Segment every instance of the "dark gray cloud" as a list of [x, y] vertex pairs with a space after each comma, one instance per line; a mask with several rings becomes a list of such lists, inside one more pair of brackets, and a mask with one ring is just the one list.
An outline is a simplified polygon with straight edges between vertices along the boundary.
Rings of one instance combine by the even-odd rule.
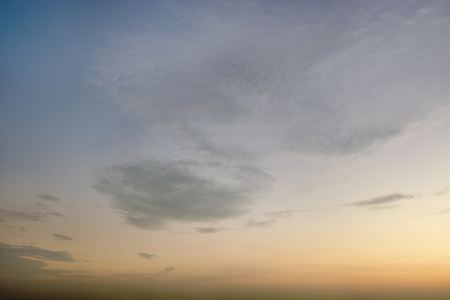
[[31, 221], [46, 221], [50, 217], [64, 217], [66, 216], [51, 209], [44, 204], [37, 202], [32, 206], [22, 210], [16, 210], [0, 209], [0, 220], [6, 220], [13, 219]]
[[[374, 206], [380, 206], [404, 199], [409, 199], [417, 197], [418, 196], [408, 194], [396, 193], [395, 194], [391, 194], [367, 200], [347, 204], [347, 206], [369, 207]], [[387, 207], [385, 208], [389, 208], [391, 207]]]
[[43, 200], [52, 201], [54, 202], [61, 201], [61, 199], [52, 195], [46, 194], [38, 194], [37, 196], [41, 199]]
[[58, 240], [69, 241], [73, 240], [73, 238], [66, 235], [58, 234], [52, 234], [53, 237]]
[[125, 218], [127, 223], [140, 228], [153, 229], [163, 229], [168, 221], [212, 221], [236, 216], [244, 212], [249, 203], [248, 196], [270, 183], [270, 177], [260, 170], [244, 165], [238, 165], [234, 167], [226, 166], [226, 169], [219, 168], [215, 165], [211, 168], [204, 164], [191, 161], [174, 161], [140, 160], [135, 162], [113, 166], [105, 169], [99, 173], [94, 188], [112, 197], [114, 206]]
[[143, 258], [148, 260], [152, 260], [153, 258], [157, 257], [156, 255], [147, 253], [138, 253], [139, 256]]
[[25, 275], [42, 274], [51, 274], [56, 275], [68, 272], [68, 271], [49, 269], [44, 268], [48, 265], [43, 261], [76, 262], [69, 253], [64, 251], [53, 251], [31, 246], [21, 245], [23, 246], [5, 244], [0, 242], [0, 270], [11, 273], [16, 273]]

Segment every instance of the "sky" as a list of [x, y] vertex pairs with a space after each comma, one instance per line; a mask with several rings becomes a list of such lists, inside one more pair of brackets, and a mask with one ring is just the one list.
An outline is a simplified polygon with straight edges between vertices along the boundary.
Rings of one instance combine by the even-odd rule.
[[7, 1], [0, 3], [0, 278], [7, 283], [53, 282], [205, 291], [213, 289], [274, 289], [288, 291], [304, 289], [450, 289], [450, 66], [450, 3], [446, 1], [256, 1]]

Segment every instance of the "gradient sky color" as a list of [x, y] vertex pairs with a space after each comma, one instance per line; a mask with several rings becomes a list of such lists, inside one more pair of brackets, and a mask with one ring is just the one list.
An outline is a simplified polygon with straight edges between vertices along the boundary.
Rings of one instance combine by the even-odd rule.
[[209, 289], [273, 287], [291, 290], [306, 288], [397, 288], [401, 287], [450, 288], [450, 2], [446, 1], [2, 1], [0, 8], [0, 277], [11, 283], [37, 280], [136, 284], [144, 286]]

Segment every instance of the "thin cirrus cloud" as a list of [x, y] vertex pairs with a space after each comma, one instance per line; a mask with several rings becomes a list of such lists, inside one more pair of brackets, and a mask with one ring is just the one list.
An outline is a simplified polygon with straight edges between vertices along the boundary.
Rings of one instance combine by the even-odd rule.
[[394, 202], [405, 199], [409, 199], [417, 197], [418, 196], [408, 194], [396, 193], [395, 194], [391, 194], [367, 200], [347, 204], [347, 206], [366, 207], [377, 207]]
[[[173, 3], [170, 7], [178, 17], [175, 26], [162, 25], [156, 30], [112, 34], [111, 45], [100, 53], [95, 64], [92, 79], [99, 96], [113, 101], [148, 128], [148, 140], [152, 147], [136, 150], [139, 157], [153, 157], [143, 161], [136, 159], [104, 168], [97, 176], [94, 188], [110, 196], [114, 206], [129, 224], [144, 229], [160, 229], [175, 221], [214, 221], [237, 216], [247, 211], [257, 192], [270, 186], [270, 175], [262, 166], [267, 156], [285, 151], [324, 155], [355, 155], [384, 143], [404, 133], [410, 126], [449, 104], [450, 76], [447, 66], [450, 41], [447, 37], [450, 20], [437, 3], [390, 3], [388, 11], [380, 2], [334, 3], [332, 9], [327, 5], [302, 1], [285, 3], [257, 1], [253, 2], [208, 2], [193, 9], [179, 2]], [[353, 204], [357, 206], [371, 206], [403, 199], [388, 196]], [[246, 170], [247, 177], [239, 175], [238, 170]]]

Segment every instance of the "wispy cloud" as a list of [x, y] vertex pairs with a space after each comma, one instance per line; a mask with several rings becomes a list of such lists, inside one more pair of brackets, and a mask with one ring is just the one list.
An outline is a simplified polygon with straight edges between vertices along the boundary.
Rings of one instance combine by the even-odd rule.
[[439, 215], [445, 215], [450, 214], [450, 208], [446, 208], [448, 209], [441, 209], [432, 213], [432, 214]]
[[450, 193], [450, 189], [448, 186], [444, 188], [435, 194], [434, 196], [439, 196], [444, 195]]
[[251, 220], [247, 223], [247, 227], [256, 227], [265, 228], [273, 226], [274, 224], [278, 222], [278, 220], [276, 219], [271, 219], [269, 220], [259, 221], [255, 221]]
[[52, 201], [54, 202], [61, 201], [61, 199], [52, 195], [48, 194], [39, 194], [36, 196], [43, 200]]
[[378, 206], [392, 203], [393, 202], [405, 199], [409, 199], [417, 197], [418, 196], [408, 194], [396, 193], [395, 194], [391, 194], [366, 200], [361, 201], [348, 204], [346, 205], [349, 206], [365, 207]]
[[[446, 38], [448, 34], [446, 13], [427, 3], [389, 3], [389, 10], [377, 2], [351, 3], [341, 2], [334, 7], [335, 15], [323, 4], [299, 1], [280, 4], [258, 0], [250, 5], [246, 3], [210, 2], [194, 9], [173, 5], [177, 11], [179, 26], [177, 30], [160, 28], [156, 31], [116, 35], [107, 51], [102, 52], [98, 62], [95, 82], [103, 96], [113, 99], [126, 110], [135, 112], [145, 124], [177, 131], [186, 126], [216, 134], [216, 140], [231, 141], [253, 151], [266, 150], [273, 146], [297, 151], [327, 154], [349, 154], [362, 151], [402, 133], [408, 125], [426, 117], [432, 112], [448, 104], [446, 84], [450, 80], [448, 70], [441, 67], [448, 59], [450, 44]], [[203, 145], [211, 145], [209, 136]], [[436, 47], [428, 47], [431, 40]], [[427, 88], [420, 88], [426, 80]]]
[[[391, 3], [388, 10], [376, 1], [353, 4], [339, 1], [331, 11], [327, 5], [302, 1], [279, 4], [267, 1], [242, 2], [211, 1], [195, 8], [175, 4], [171, 6], [177, 13], [177, 27], [142, 30], [138, 32], [112, 34], [111, 44], [98, 57], [92, 82], [97, 86], [99, 96], [114, 101], [147, 128], [151, 146], [136, 150], [137, 156], [150, 158], [107, 167], [97, 176], [94, 188], [110, 196], [117, 211], [122, 214], [128, 224], [144, 229], [160, 229], [175, 221], [213, 221], [237, 216], [248, 210], [248, 205], [262, 188], [270, 186], [269, 174], [262, 166], [268, 155], [285, 151], [326, 155], [356, 155], [380, 145], [402, 134], [410, 126], [449, 104], [450, 73], [445, 67], [450, 51], [446, 14], [432, 5], [409, 2], [405, 4]], [[354, 206], [368, 207], [403, 199], [401, 193], [350, 204]], [[275, 216], [268, 221], [250, 222], [251, 226], [274, 224]], [[428, 47], [431, 40], [435, 47]]]
[[139, 256], [143, 258], [148, 260], [152, 260], [153, 258], [157, 257], [156, 255], [148, 253], [138, 253]]
[[32, 206], [22, 210], [18, 210], [0, 209], [0, 220], [4, 220], [13, 219], [31, 221], [46, 221], [50, 217], [64, 217], [66, 216], [51, 209], [44, 204], [37, 202]]
[[73, 238], [66, 235], [58, 234], [52, 234], [52, 235], [55, 239], [65, 241], [69, 241], [73, 240]]

